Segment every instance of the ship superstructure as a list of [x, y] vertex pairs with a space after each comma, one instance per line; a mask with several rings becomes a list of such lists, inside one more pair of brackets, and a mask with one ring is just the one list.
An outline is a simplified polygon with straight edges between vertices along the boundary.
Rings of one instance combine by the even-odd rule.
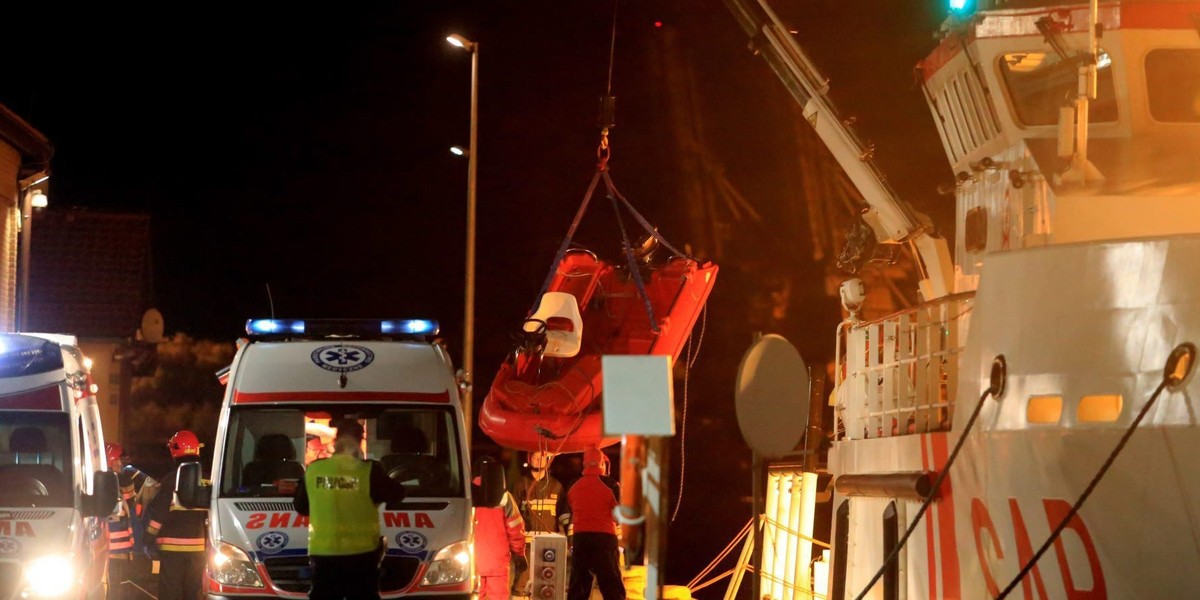
[[[956, 231], [952, 253], [903, 203], [876, 183], [860, 184], [853, 171], [870, 171], [868, 157], [825, 98], [822, 79], [774, 13], [763, 2], [727, 0], [754, 43], [786, 84], [871, 205], [863, 217], [878, 243], [911, 244], [921, 264], [920, 306], [871, 322], [857, 316], [853, 282], [842, 296], [849, 315], [838, 329], [829, 471], [834, 475], [832, 552], [828, 583], [817, 581], [815, 592], [833, 598], [1109, 598], [1184, 598], [1200, 587], [1200, 468], [1200, 388], [1188, 368], [1200, 337], [1200, 281], [1193, 266], [1200, 263], [1200, 2], [954, 2], [937, 47], [918, 66], [920, 81], [955, 175]], [[767, 582], [762, 593], [777, 598], [805, 597], [806, 582]]]

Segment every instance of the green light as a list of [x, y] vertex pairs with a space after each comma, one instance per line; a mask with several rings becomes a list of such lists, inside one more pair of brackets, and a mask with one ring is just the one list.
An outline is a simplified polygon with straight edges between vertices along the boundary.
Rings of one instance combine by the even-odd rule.
[[951, 11], [956, 12], [962, 12], [966, 10], [967, 6], [969, 0], [949, 0], [949, 7]]

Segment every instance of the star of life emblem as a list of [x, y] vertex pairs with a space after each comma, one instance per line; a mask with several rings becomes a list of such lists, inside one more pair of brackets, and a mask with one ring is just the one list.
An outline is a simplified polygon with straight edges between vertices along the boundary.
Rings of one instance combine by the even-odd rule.
[[411, 552], [417, 552], [425, 548], [427, 541], [424, 535], [415, 531], [402, 531], [397, 533], [395, 539], [397, 546], [406, 551]]
[[288, 542], [289, 538], [287, 534], [281, 531], [270, 531], [260, 535], [256, 541], [256, 545], [264, 554], [274, 554], [284, 549]]
[[366, 367], [374, 361], [374, 354], [371, 350], [362, 346], [339, 344], [319, 347], [311, 353], [311, 359], [319, 368], [342, 373], [356, 371]]

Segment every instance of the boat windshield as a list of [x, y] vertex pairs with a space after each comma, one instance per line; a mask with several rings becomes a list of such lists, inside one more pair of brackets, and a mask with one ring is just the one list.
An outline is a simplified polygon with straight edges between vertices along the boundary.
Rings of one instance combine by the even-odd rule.
[[1161, 122], [1200, 122], [1200, 49], [1158, 49], [1148, 52], [1145, 61], [1145, 69], [1150, 112], [1154, 119]]
[[[1053, 51], [1008, 52], [1001, 56], [1000, 66], [1004, 81], [1018, 118], [1024, 126], [1044, 126], [1058, 124], [1060, 107], [1071, 105], [1077, 95], [1078, 83], [1078, 69], [1073, 62], [1065, 60]], [[1097, 98], [1089, 103], [1089, 122], [1113, 122], [1117, 120], [1117, 103], [1114, 89], [1112, 57], [1101, 49], [1097, 63]]]
[[0, 410], [0, 448], [6, 451], [0, 452], [0, 507], [10, 508], [31, 507], [73, 507], [73, 485], [69, 415], [61, 412]]
[[381, 463], [388, 475], [406, 486], [406, 497], [464, 497], [464, 472], [453, 412], [447, 407], [385, 407], [377, 405], [338, 405], [336, 410], [304, 406], [235, 408], [230, 415], [220, 475], [220, 494], [227, 497], [252, 497], [291, 496], [302, 479], [307, 465], [332, 454], [337, 427], [349, 421], [356, 421], [365, 430], [364, 457]]

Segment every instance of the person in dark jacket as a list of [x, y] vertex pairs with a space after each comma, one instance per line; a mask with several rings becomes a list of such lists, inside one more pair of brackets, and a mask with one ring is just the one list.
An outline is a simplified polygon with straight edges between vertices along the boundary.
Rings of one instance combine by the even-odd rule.
[[379, 585], [380, 565], [387, 546], [380, 536], [378, 505], [387, 502], [397, 502], [403, 499], [404, 488], [390, 479], [379, 462], [364, 460], [361, 449], [364, 428], [356, 421], [347, 420], [338, 425], [333, 456], [310, 463], [302, 485], [298, 486], [294, 498], [294, 508], [298, 513], [309, 517], [308, 549], [313, 575], [309, 598], [313, 600], [376, 600], [380, 598]]
[[619, 493], [616, 484], [606, 477], [608, 462], [607, 457], [595, 446], [586, 449], [584, 455], [583, 474], [567, 491], [572, 549], [572, 563], [568, 588], [568, 600], [585, 600], [590, 596], [593, 580], [598, 586], [604, 600], [621, 600], [625, 598], [625, 589], [621, 574], [616, 526], [612, 512], [618, 503]]
[[172, 436], [167, 446], [177, 466], [162, 480], [168, 483], [154, 498], [149, 506], [144, 541], [147, 553], [157, 557], [160, 562], [158, 589], [158, 600], [195, 600], [202, 591], [202, 576], [204, 572], [207, 508], [187, 508], [180, 504], [173, 491], [174, 482], [178, 481], [180, 466], [186, 463], [198, 462], [202, 445], [194, 432], [182, 430]]

